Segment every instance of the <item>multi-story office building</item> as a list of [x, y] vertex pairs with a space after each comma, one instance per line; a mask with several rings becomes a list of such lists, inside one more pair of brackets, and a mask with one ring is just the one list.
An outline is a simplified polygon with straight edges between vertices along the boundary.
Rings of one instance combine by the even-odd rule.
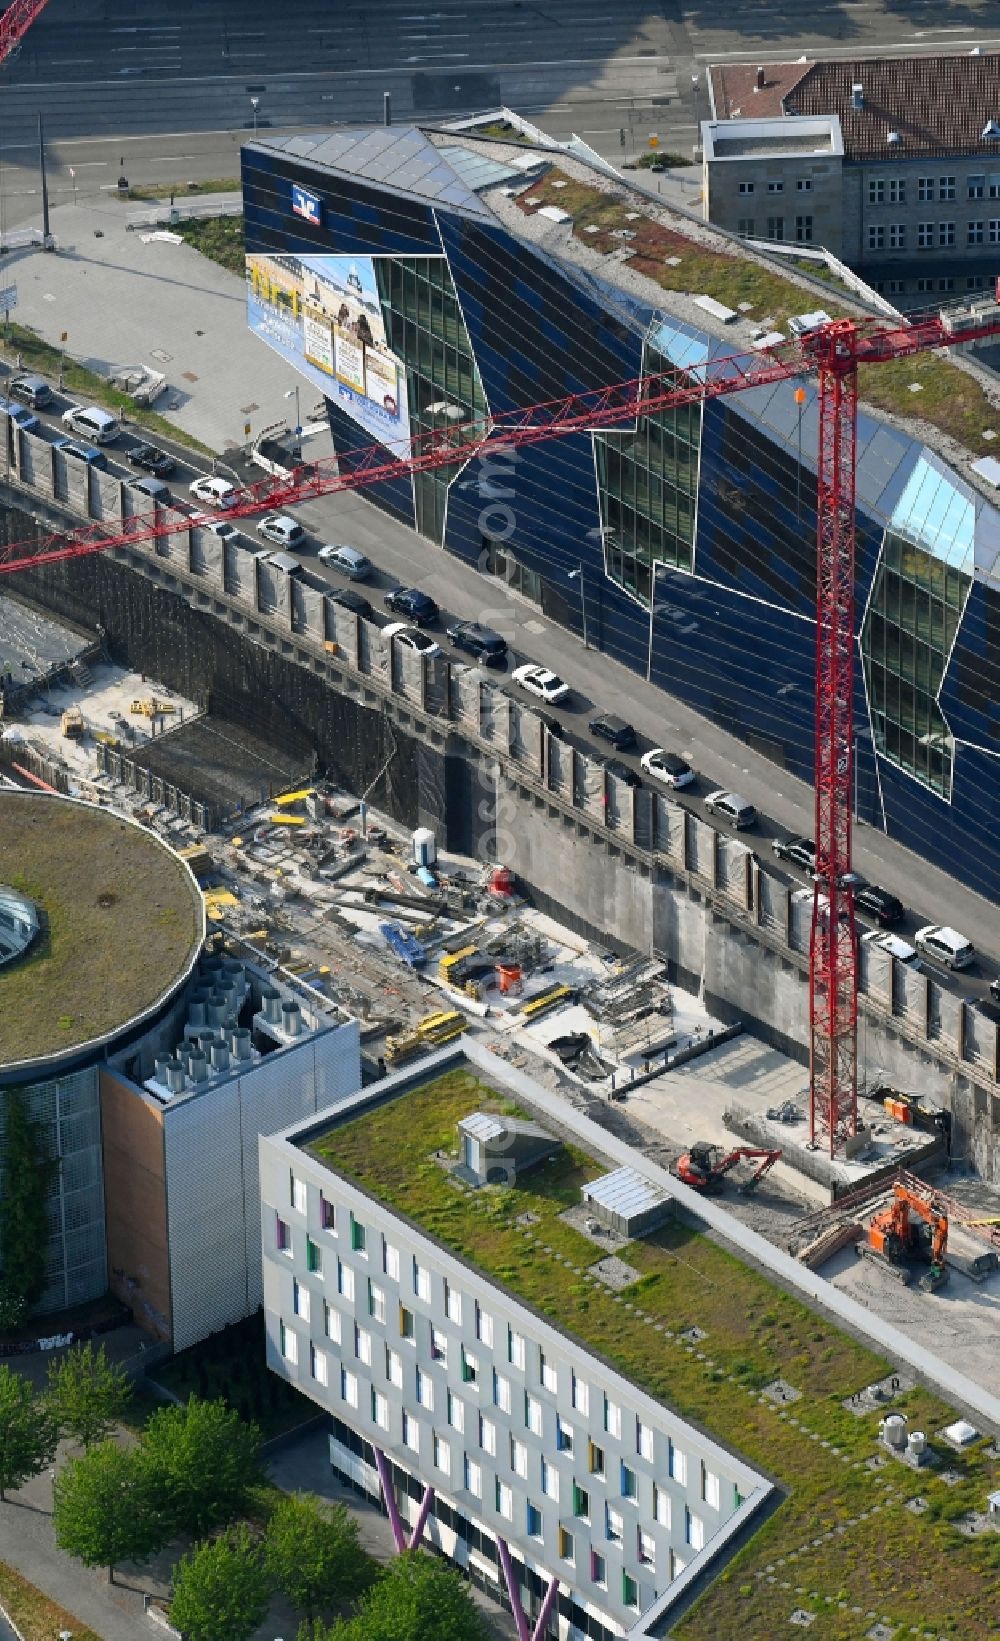
[[[650, 1634], [688, 1588], [720, 1559], [772, 1490], [768, 1479], [643, 1389], [616, 1360], [611, 1340], [600, 1357], [561, 1329], [558, 1306], [548, 1306], [549, 1320], [520, 1296], [516, 1269], [499, 1282], [471, 1258], [459, 1258], [434, 1233], [434, 1193], [409, 1193], [407, 1214], [324, 1158], [324, 1146], [350, 1118], [376, 1119], [389, 1101], [413, 1102], [431, 1074], [413, 1070], [396, 1075], [313, 1120], [261, 1141], [262, 1234], [269, 1365], [331, 1414], [330, 1455], [333, 1468], [363, 1491], [385, 1500], [400, 1546], [424, 1536], [502, 1599], [504, 1592], [537, 1620], [536, 1634], [610, 1641], [613, 1636]], [[452, 1190], [472, 1190], [481, 1173], [478, 1146], [503, 1144], [504, 1123], [475, 1110], [471, 1093]], [[512, 1187], [521, 1165], [563, 1150], [559, 1143], [538, 1144], [539, 1129], [511, 1123], [505, 1177]], [[658, 1194], [637, 1174], [630, 1190], [638, 1237], [653, 1225]], [[394, 1154], [374, 1129], [365, 1150], [388, 1178], [397, 1173]], [[608, 1245], [595, 1241], [595, 1264]]]
[[[689, 225], [582, 159], [536, 146], [487, 143], [457, 132], [396, 127], [259, 140], [243, 150], [250, 325], [325, 396], [335, 444], [345, 466], [376, 444], [387, 454], [417, 436], [455, 450], [453, 462], [365, 486], [364, 496], [509, 588], [806, 780], [813, 776], [817, 405], [813, 383], [787, 383], [650, 416], [622, 431], [580, 431], [484, 460], [463, 458], [461, 425], [657, 371], [698, 377], [752, 340], [751, 327], [779, 307], [792, 315], [816, 309], [817, 291], [761, 256], [745, 272], [765, 291], [747, 319], [736, 308], [742, 248], [702, 225], [695, 245]], [[1000, 518], [977, 471], [948, 464], [956, 443], [927, 443], [903, 430], [915, 407], [933, 421], [932, 396], [882, 378], [893, 421], [861, 412], [857, 482], [857, 815], [990, 895], [1000, 895], [994, 819], [1000, 804]], [[692, 301], [693, 289], [729, 302], [728, 324]], [[973, 392], [967, 376], [954, 371], [954, 404]], [[935, 160], [936, 182], [954, 169]]]
[[863, 274], [867, 282], [898, 305], [914, 307], [991, 288], [1000, 271], [1000, 58], [995, 53], [957, 56], [712, 66], [708, 77], [714, 119], [702, 125], [705, 215], [713, 222], [745, 237], [821, 245]]

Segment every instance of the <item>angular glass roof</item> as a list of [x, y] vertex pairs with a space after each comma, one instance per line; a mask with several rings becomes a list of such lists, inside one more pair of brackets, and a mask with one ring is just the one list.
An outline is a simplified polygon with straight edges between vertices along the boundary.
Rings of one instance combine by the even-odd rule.
[[921, 454], [915, 464], [901, 496], [890, 516], [889, 528], [950, 566], [968, 574], [972, 573], [975, 550], [976, 518], [975, 504], [968, 492], [962, 493], [951, 478], [925, 454]]
[[449, 157], [459, 153], [474, 160], [479, 158], [460, 149], [437, 149], [424, 132], [414, 126], [389, 126], [330, 131], [280, 138], [257, 138], [256, 146], [300, 158], [318, 167], [353, 176], [487, 219], [491, 213], [473, 190], [523, 173], [504, 167], [494, 167], [501, 175], [472, 182], [460, 173]]

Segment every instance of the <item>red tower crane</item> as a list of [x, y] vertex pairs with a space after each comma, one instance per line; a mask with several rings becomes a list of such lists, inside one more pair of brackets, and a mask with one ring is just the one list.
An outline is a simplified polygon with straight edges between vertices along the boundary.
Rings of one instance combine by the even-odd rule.
[[47, 0], [13, 0], [0, 18], [0, 65], [6, 60], [18, 45], [31, 25], [47, 4]]
[[[693, 376], [680, 369], [587, 391], [473, 423], [417, 435], [391, 451], [381, 444], [298, 469], [289, 477], [270, 477], [246, 488], [226, 517], [235, 518], [335, 491], [357, 489], [508, 448], [612, 426], [649, 415], [812, 374], [819, 374], [819, 410], [815, 739], [814, 743], [816, 862], [810, 949], [810, 1135], [834, 1154], [857, 1130], [857, 950], [852, 875], [851, 789], [853, 752], [856, 419], [859, 365], [877, 365], [928, 351], [1000, 335], [1000, 298], [962, 310], [901, 319], [841, 319], [825, 323], [769, 350], [711, 360]], [[191, 528], [187, 517], [163, 518], [154, 513], [134, 516], [112, 537], [95, 524], [39, 541], [0, 547], [0, 572], [71, 559], [112, 547], [130, 546]]]

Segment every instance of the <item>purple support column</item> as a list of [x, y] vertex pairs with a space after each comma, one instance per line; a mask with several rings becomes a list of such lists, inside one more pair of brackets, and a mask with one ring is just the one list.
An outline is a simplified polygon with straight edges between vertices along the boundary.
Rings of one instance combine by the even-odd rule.
[[545, 1597], [531, 1636], [530, 1641], [542, 1641], [559, 1591], [559, 1580], [553, 1576], [546, 1592]]
[[409, 1550], [416, 1550], [420, 1545], [428, 1516], [432, 1507], [434, 1499], [434, 1489], [429, 1484], [425, 1489], [417, 1519], [410, 1537], [408, 1546]]
[[[376, 1446], [373, 1450], [383, 1498], [386, 1506], [396, 1548], [398, 1553], [402, 1553], [407, 1547], [405, 1532], [395, 1499], [390, 1467], [384, 1453]], [[526, 1634], [522, 1641], [530, 1641]]]
[[499, 1558], [518, 1634], [519, 1641], [532, 1641], [529, 1625], [521, 1603], [519, 1582], [514, 1572], [507, 1542], [499, 1536], [497, 1542]]

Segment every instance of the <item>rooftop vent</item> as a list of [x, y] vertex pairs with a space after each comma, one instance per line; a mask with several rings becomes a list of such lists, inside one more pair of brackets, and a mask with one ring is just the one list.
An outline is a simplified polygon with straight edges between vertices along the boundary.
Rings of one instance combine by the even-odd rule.
[[852, 108], [856, 110], [861, 110], [864, 106], [864, 91], [863, 84], [859, 82], [852, 83]]
[[986, 124], [983, 129], [981, 134], [982, 140], [996, 140], [1000, 139], [1000, 124], [995, 120], [991, 119]]
[[763, 66], [758, 66], [756, 70], [755, 85], [754, 87], [755, 93], [765, 89], [766, 80], [765, 79], [765, 70]]
[[891, 145], [897, 145], [901, 140], [899, 131], [890, 130], [887, 135], [887, 142]]

